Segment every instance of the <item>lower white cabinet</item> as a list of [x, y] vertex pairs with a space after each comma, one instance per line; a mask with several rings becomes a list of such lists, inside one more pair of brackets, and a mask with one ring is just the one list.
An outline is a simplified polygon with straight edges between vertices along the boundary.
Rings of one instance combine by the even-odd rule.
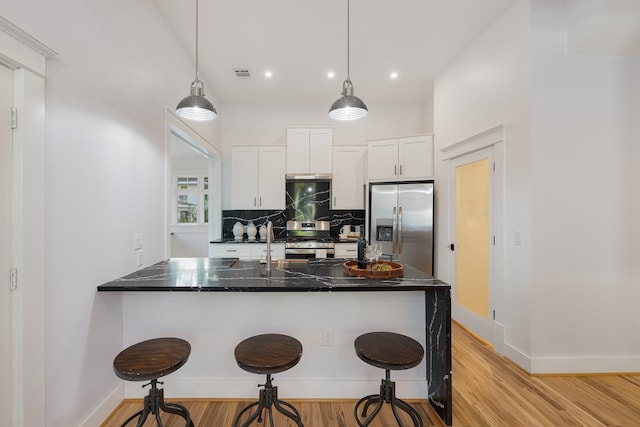
[[[266, 259], [267, 251], [267, 245], [262, 243], [255, 244], [249, 244], [251, 248], [252, 259]], [[283, 259], [285, 258], [285, 243], [276, 243], [271, 245], [271, 256], [272, 260]]]
[[[267, 247], [266, 243], [212, 243], [210, 246], [210, 252], [209, 256], [212, 258], [238, 258], [244, 260], [255, 260], [266, 259]], [[285, 247], [284, 243], [273, 243], [271, 246], [271, 253], [272, 259], [283, 259], [285, 255]]]
[[344, 243], [335, 243], [335, 258], [357, 259], [357, 242], [350, 243], [352, 242], [346, 242]]

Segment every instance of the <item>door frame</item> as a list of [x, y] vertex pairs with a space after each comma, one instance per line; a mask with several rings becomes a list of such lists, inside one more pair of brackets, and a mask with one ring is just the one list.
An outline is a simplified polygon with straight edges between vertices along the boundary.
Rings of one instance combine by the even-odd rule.
[[[172, 176], [171, 144], [177, 143], [185, 144], [208, 159], [208, 172], [209, 204], [208, 241], [222, 238], [222, 153], [203, 136], [180, 117], [173, 111], [165, 108], [164, 115], [165, 161], [165, 229], [167, 230], [165, 242], [165, 257], [171, 257], [171, 227], [173, 187]], [[209, 253], [211, 249], [209, 244]]]
[[[441, 149], [442, 159], [446, 162], [448, 185], [447, 191], [448, 201], [447, 219], [448, 223], [448, 242], [454, 242], [456, 222], [454, 205], [455, 207], [455, 179], [451, 178], [455, 171], [455, 160], [483, 150], [492, 150], [493, 160], [493, 181], [490, 191], [490, 215], [489, 220], [490, 232], [496, 241], [489, 258], [489, 303], [493, 310], [493, 321], [491, 330], [485, 338], [499, 354], [504, 354], [505, 328], [504, 322], [506, 309], [504, 296], [505, 290], [504, 281], [505, 249], [505, 215], [504, 211], [505, 205], [504, 197], [505, 193], [505, 164], [506, 134], [508, 125], [501, 124], [447, 146]], [[456, 258], [454, 253], [447, 251], [447, 267], [449, 276], [453, 281], [455, 288], [455, 278]]]
[[45, 157], [45, 100], [46, 60], [57, 53], [5, 19], [0, 16], [0, 62], [12, 70], [13, 106], [17, 111], [17, 127], [12, 131], [13, 143], [12, 211], [11, 215], [12, 237], [11, 248], [12, 266], [17, 272], [17, 286], [11, 290], [11, 324], [12, 415], [11, 426], [45, 425], [45, 333], [45, 241], [44, 237]]
[[[483, 149], [451, 159], [449, 163], [449, 179], [451, 191], [449, 209], [449, 215], [451, 219], [450, 240], [456, 246], [450, 253], [453, 260], [450, 276], [454, 285], [452, 291], [452, 314], [453, 318], [472, 332], [493, 345], [493, 319], [495, 311], [494, 273], [493, 269], [494, 247], [490, 241], [495, 236], [493, 219], [494, 215], [494, 205], [493, 201], [494, 193], [493, 177], [494, 151], [493, 147], [488, 147]], [[473, 311], [457, 303], [458, 256], [459, 248], [457, 232], [457, 219], [458, 215], [457, 196], [457, 168], [483, 161], [488, 160], [488, 198], [487, 202], [488, 210], [488, 216], [487, 220], [488, 232], [487, 248], [488, 252], [488, 263], [487, 276], [488, 295], [486, 319]]]

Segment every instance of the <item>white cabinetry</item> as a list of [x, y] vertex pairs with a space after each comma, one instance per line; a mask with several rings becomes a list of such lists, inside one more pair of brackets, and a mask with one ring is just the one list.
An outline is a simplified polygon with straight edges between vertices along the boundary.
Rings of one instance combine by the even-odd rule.
[[251, 259], [251, 244], [233, 243], [212, 243], [210, 249], [210, 257], [215, 258], [228, 258]]
[[[258, 243], [212, 243], [210, 250], [210, 258], [238, 258], [242, 260], [255, 260], [266, 259], [266, 244]], [[284, 243], [273, 243], [271, 246], [271, 255], [273, 260], [284, 259], [285, 255], [285, 247]]]
[[287, 128], [287, 151], [286, 174], [330, 174], [332, 171], [332, 129], [328, 128], [319, 128], [315, 129], [303, 128]]
[[231, 162], [232, 166], [231, 177], [231, 203], [232, 209], [283, 209], [285, 205], [285, 146], [237, 146], [232, 148]]
[[410, 180], [430, 178], [434, 177], [433, 166], [433, 135], [423, 135], [421, 136], [407, 137], [370, 141], [368, 143], [368, 181], [401, 180]]
[[[262, 259], [262, 260], [266, 259], [267, 249], [267, 245], [263, 243], [258, 244], [250, 244], [251, 248], [252, 259], [258, 260]], [[285, 259], [285, 243], [271, 243], [271, 256], [272, 260]]]
[[332, 195], [332, 209], [365, 209], [364, 195], [365, 177], [365, 169], [367, 146], [333, 146], [333, 154]]
[[349, 242], [350, 243], [335, 243], [335, 258], [357, 259], [357, 243], [353, 243]]

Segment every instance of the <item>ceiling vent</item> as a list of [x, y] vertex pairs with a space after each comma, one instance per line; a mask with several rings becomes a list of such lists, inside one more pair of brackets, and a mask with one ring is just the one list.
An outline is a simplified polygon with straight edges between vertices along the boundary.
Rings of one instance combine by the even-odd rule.
[[237, 78], [242, 79], [248, 79], [252, 77], [251, 74], [251, 70], [248, 68], [233, 68], [233, 71]]

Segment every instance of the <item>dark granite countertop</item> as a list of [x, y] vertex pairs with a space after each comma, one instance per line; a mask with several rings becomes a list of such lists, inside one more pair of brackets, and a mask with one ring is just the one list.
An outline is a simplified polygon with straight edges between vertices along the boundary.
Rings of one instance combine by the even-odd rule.
[[266, 270], [266, 264], [262, 264], [258, 261], [247, 261], [228, 258], [173, 258], [155, 264], [118, 279], [98, 286], [98, 291], [189, 291], [266, 292], [335, 291], [405, 291], [412, 290], [449, 289], [449, 285], [414, 268], [405, 264], [403, 277], [390, 279], [373, 279], [351, 276], [343, 272], [344, 259], [311, 260], [307, 263], [282, 261], [278, 264], [273, 263], [270, 274]]

